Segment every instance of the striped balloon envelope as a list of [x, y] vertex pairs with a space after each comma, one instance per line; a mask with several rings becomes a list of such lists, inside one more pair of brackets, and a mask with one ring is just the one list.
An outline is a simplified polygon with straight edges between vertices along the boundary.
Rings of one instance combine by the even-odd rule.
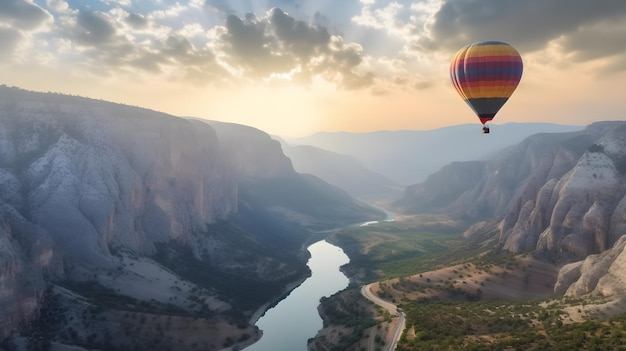
[[459, 50], [451, 61], [450, 68], [450, 77], [455, 88], [462, 98], [473, 110], [483, 124], [493, 119], [496, 114], [511, 96], [520, 82], [523, 70], [523, 63], [518, 51], [508, 44], [497, 41], [484, 41], [468, 45]]

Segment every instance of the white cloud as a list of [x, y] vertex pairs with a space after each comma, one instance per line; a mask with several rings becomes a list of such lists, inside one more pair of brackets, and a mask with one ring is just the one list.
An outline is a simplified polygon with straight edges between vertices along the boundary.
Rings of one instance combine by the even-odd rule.
[[200, 24], [196, 23], [191, 23], [193, 24], [187, 24], [183, 26], [180, 30], [176, 31], [176, 33], [184, 37], [190, 38], [203, 35], [206, 31], [205, 30]]
[[68, 3], [62, 0], [46, 0], [46, 4], [49, 8], [57, 13], [62, 14], [66, 14], [77, 13], [77, 10], [74, 10], [70, 8]]
[[363, 6], [359, 15], [352, 17], [352, 21], [357, 24], [362, 26], [369, 27], [381, 30], [382, 29], [393, 35], [397, 35], [402, 36], [406, 34], [406, 22], [401, 19], [400, 16], [406, 10], [405, 6], [397, 2], [392, 2], [383, 7], [374, 8], [375, 3], [372, 1], [368, 2], [363, 2], [364, 6]]
[[158, 19], [177, 18], [190, 7], [181, 5], [178, 1], [176, 3], [169, 7], [165, 9], [161, 10], [156, 10], [150, 13], [148, 17]]
[[132, 6], [132, 0], [103, 0], [103, 2], [109, 5], [114, 4], [116, 4], [128, 8]]

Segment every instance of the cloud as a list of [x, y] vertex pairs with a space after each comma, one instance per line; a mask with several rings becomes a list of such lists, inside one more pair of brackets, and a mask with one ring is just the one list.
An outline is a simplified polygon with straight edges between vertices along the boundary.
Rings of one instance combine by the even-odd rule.
[[76, 25], [72, 34], [73, 36], [80, 44], [92, 46], [98, 46], [111, 41], [115, 38], [116, 32], [115, 26], [111, 23], [106, 15], [100, 12], [81, 11], [76, 18]]
[[581, 60], [626, 53], [624, 26], [626, 22], [626, 2], [610, 0], [579, 0], [557, 1], [533, 0], [522, 1], [506, 0], [499, 1], [485, 0], [446, 0], [435, 15], [431, 30], [430, 37], [422, 36], [417, 44], [423, 48], [435, 48], [453, 51], [468, 43], [483, 40], [502, 40], [510, 43], [524, 51], [535, 51], [543, 49], [552, 41], [558, 41], [564, 53], [575, 53]]
[[160, 10], [156, 10], [150, 13], [150, 17], [161, 19], [173, 18], [177, 18], [181, 16], [181, 14], [188, 10], [191, 6], [185, 6], [181, 4], [177, 2], [166, 9]]
[[21, 38], [21, 34], [18, 31], [11, 28], [6, 28], [0, 27], [0, 57], [4, 57], [7, 56], [15, 50]]
[[51, 20], [51, 15], [40, 7], [30, 2], [23, 0], [2, 0], [0, 3], [0, 20], [5, 23], [6, 23], [15, 28], [22, 30], [33, 30], [50, 20]]
[[[326, 27], [319, 24], [317, 13], [306, 21], [297, 18], [276, 7], [260, 15], [250, 14], [240, 17], [231, 14], [223, 19], [222, 25], [206, 22], [206, 7], [218, 8], [222, 11], [229, 11], [229, 2], [194, 0], [192, 7], [175, 2], [154, 11], [139, 13], [131, 1], [105, 1], [97, 11], [87, 7], [77, 7], [63, 0], [44, 0], [54, 17], [41, 8], [26, 0], [0, 0], [0, 16], [10, 17], [11, 26], [0, 27], [1, 48], [7, 53], [15, 52], [19, 48], [21, 54], [42, 65], [65, 65], [73, 70], [113, 77], [123, 75], [163, 75], [169, 78], [191, 81], [198, 84], [218, 82], [250, 82], [287, 81], [308, 84], [320, 77], [344, 89], [359, 89], [371, 86], [376, 78], [364, 63], [365, 54], [360, 44], [345, 41], [341, 36], [332, 35]], [[47, 21], [54, 24], [35, 34], [24, 33], [19, 28], [36, 28]], [[275, 0], [291, 8], [301, 8], [302, 0]], [[62, 48], [45, 43], [64, 42]], [[34, 55], [39, 49], [42, 55]]]
[[136, 29], [143, 29], [147, 27], [148, 25], [148, 21], [143, 15], [134, 13], [129, 13], [126, 19], [126, 20], [128, 24], [132, 27]]
[[317, 26], [310, 26], [303, 21], [297, 21], [278, 8], [274, 8], [270, 13], [269, 22], [274, 28], [276, 36], [282, 43], [285, 49], [299, 58], [303, 60], [310, 60], [311, 57], [325, 52], [330, 41], [331, 36], [325, 27]]
[[376, 5], [374, 1], [362, 1], [363, 6], [359, 15], [352, 17], [352, 21], [362, 26], [378, 29], [384, 29], [389, 33], [395, 35], [402, 35], [410, 28], [406, 22], [402, 17], [405, 16], [406, 10], [405, 6], [397, 2], [392, 2], [383, 7], [375, 8], [373, 7]]
[[605, 69], [626, 70], [620, 63], [626, 59], [626, 2], [610, 0], [573, 0], [563, 1], [527, 0], [422, 0], [405, 7], [402, 3], [386, 0], [362, 0], [360, 13], [350, 19], [359, 26], [380, 32], [404, 42], [404, 49], [397, 51], [397, 56], [409, 62], [413, 58], [427, 60], [450, 55], [469, 43], [486, 40], [499, 40], [510, 43], [525, 55], [542, 52], [544, 63], [566, 65], [566, 61], [581, 62], [602, 59], [607, 61]]
[[63, 13], [67, 14], [77, 10], [71, 10], [68, 3], [62, 0], [46, 0], [46, 5], [47, 4], [48, 8], [57, 13]]
[[249, 14], [243, 19], [233, 15], [228, 16], [226, 23], [219, 38], [228, 63], [234, 71], [238, 70], [257, 78], [280, 74], [286, 74], [299, 81], [309, 81], [315, 76], [321, 76], [347, 89], [353, 89], [365, 87], [371, 84], [373, 75], [368, 72], [362, 72], [358, 69], [363, 57], [362, 46], [352, 43], [346, 45], [341, 37], [331, 35], [324, 26], [312, 25], [300, 20], [297, 20], [278, 8], [272, 8], [263, 18]]
[[107, 4], [115, 4], [126, 7], [131, 7], [132, 5], [132, 1], [130, 0], [105, 0], [103, 1]]
[[237, 70], [242, 70], [251, 75], [257, 78], [269, 75], [272, 73], [283, 73], [289, 71], [288, 67], [293, 66], [293, 62], [290, 56], [286, 55], [281, 55], [278, 51], [277, 42], [275, 38], [266, 33], [267, 21], [258, 18], [250, 14], [243, 20], [233, 14], [226, 18], [225, 30], [219, 38], [221, 42], [219, 45], [224, 51], [229, 59], [226, 64]]

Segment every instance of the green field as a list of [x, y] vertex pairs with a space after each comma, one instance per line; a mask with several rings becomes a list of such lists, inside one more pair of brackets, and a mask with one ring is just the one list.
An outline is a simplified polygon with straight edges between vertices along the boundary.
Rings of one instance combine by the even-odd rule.
[[382, 222], [366, 226], [359, 226], [349, 227], [335, 234], [330, 240], [341, 247], [350, 258], [350, 263], [344, 268], [348, 271], [359, 271], [367, 273], [366, 280], [375, 280], [406, 276], [468, 260], [481, 250], [477, 248], [472, 249], [462, 237], [460, 232], [436, 232], [413, 228], [409, 223], [393, 222]]

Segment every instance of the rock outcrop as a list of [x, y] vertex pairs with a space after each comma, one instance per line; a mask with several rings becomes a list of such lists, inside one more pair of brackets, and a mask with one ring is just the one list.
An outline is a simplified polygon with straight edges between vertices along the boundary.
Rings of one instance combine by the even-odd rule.
[[[622, 209], [626, 190], [624, 160], [626, 160], [626, 123], [596, 123], [587, 128], [581, 137], [591, 143], [575, 161], [573, 167], [562, 167], [572, 159], [567, 157], [556, 157], [553, 164], [560, 163], [556, 173], [553, 167], [543, 180], [534, 184], [527, 183], [522, 193], [512, 205], [504, 219], [500, 224], [501, 242], [503, 249], [514, 252], [520, 252], [535, 249], [548, 253], [560, 262], [567, 263], [586, 258], [588, 255], [600, 253], [613, 246], [623, 232], [625, 221]], [[543, 167], [538, 167], [537, 173], [542, 171]]]
[[605, 251], [600, 254], [593, 254], [581, 261], [568, 264], [561, 268], [554, 290], [556, 294], [577, 297], [588, 295], [617, 298], [622, 300], [626, 299], [626, 235], [620, 238], [611, 249]]

